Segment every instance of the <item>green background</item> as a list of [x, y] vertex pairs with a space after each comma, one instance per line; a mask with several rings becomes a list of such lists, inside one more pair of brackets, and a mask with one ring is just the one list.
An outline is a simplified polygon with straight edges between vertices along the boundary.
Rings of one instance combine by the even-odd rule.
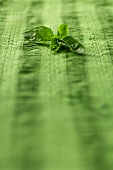
[[[3, 170], [113, 170], [113, 0], [59, 0], [55, 1], [51, 0], [0, 0], [0, 169]], [[76, 38], [83, 43], [86, 49], [86, 56], [81, 56], [70, 53], [64, 53], [56, 54], [46, 47], [38, 46], [23, 46], [23, 40], [22, 33], [31, 28], [42, 25], [50, 27], [56, 32], [58, 25], [64, 23], [69, 25], [69, 34]]]

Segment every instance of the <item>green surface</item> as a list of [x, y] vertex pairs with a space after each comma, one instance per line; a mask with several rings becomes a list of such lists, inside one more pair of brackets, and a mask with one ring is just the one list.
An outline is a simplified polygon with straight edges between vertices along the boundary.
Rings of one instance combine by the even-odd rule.
[[[51, 0], [0, 0], [0, 170], [113, 170], [113, 1], [111, 0], [59, 0], [55, 1]], [[55, 54], [48, 47], [34, 46], [32, 47], [25, 45], [24, 48], [22, 44], [23, 40], [22, 33], [37, 26], [43, 25], [51, 28], [55, 32], [61, 23], [69, 24], [69, 32], [73, 37], [77, 37], [84, 45], [86, 49], [86, 56], [80, 56], [69, 52], [65, 53]]]

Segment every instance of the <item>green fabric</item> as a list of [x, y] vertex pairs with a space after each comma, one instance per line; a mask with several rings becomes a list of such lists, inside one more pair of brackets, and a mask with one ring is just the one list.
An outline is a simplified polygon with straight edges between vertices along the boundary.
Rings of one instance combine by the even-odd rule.
[[[49, 0], [0, 0], [0, 170], [113, 170], [113, 20], [113, 0]], [[85, 46], [86, 52], [86, 56], [80, 56], [69, 52], [55, 53], [45, 46], [33, 46], [23, 45], [23, 40], [22, 33], [34, 27], [44, 25], [50, 27], [54, 32], [61, 23], [69, 24], [69, 34], [78, 39]]]

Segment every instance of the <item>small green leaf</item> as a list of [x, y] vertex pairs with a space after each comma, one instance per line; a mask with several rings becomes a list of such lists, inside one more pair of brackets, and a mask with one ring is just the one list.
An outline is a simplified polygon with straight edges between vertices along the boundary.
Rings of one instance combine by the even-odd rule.
[[36, 39], [36, 33], [34, 31], [30, 30], [31, 31], [27, 31], [23, 33], [24, 39], [30, 41], [35, 41]]
[[28, 41], [30, 44], [34, 44], [46, 46], [50, 45], [52, 51], [53, 50], [57, 52], [58, 51], [65, 50], [65, 51], [69, 50], [75, 53], [80, 54], [84, 54], [84, 48], [82, 44], [80, 43], [75, 39], [70, 36], [66, 36], [68, 35], [68, 25], [64, 24], [61, 24], [58, 28], [58, 30], [57, 35], [54, 35], [52, 30], [49, 28], [44, 26], [36, 27], [30, 30], [23, 33], [24, 39]]
[[63, 38], [67, 36], [68, 34], [68, 25], [64, 24], [61, 24], [58, 28], [58, 32], [57, 33], [58, 37], [62, 39]]
[[24, 38], [29, 41], [51, 41], [51, 39], [54, 35], [52, 30], [50, 28], [43, 26], [38, 27], [34, 28], [31, 30], [23, 33]]
[[84, 54], [84, 49], [83, 45], [76, 40], [70, 36], [65, 36], [67, 37], [63, 38], [64, 43], [69, 47], [72, 52], [80, 54]]
[[81, 55], [85, 53], [85, 50], [83, 45], [79, 43], [75, 50], [75, 53], [80, 54], [81, 54]]
[[79, 41], [77, 41], [73, 38], [70, 36], [66, 36], [66, 37], [62, 39], [69, 47], [75, 49], [79, 43], [77, 42]]
[[51, 49], [52, 50], [57, 51], [55, 52], [59, 51], [60, 47], [60, 45], [56, 39], [54, 37], [51, 41], [50, 45]]

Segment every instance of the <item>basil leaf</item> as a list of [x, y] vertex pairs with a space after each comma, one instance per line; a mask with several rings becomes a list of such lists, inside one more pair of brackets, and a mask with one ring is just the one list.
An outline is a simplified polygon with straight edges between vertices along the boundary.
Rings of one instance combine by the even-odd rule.
[[34, 31], [30, 30], [31, 31], [27, 31], [23, 33], [24, 39], [30, 41], [35, 41], [36, 39], [36, 33]]
[[57, 39], [53, 38], [51, 41], [50, 45], [51, 49], [51, 50], [55, 50], [56, 52], [59, 51], [60, 47], [60, 43], [58, 43]]
[[38, 27], [34, 28], [31, 30], [23, 33], [24, 38], [29, 41], [51, 41], [51, 39], [54, 35], [52, 30], [50, 28], [43, 26]]
[[67, 36], [68, 34], [68, 25], [64, 24], [61, 24], [58, 28], [57, 36], [61, 39]]
[[80, 54], [84, 54], [84, 48], [82, 44], [77, 41], [77, 40], [70, 36], [66, 36], [68, 35], [68, 25], [64, 24], [61, 24], [58, 28], [58, 30], [57, 35], [54, 35], [52, 30], [49, 28], [44, 26], [36, 27], [30, 30], [23, 33], [23, 35], [26, 41], [27, 40], [30, 44], [34, 44], [32, 43], [39, 45], [47, 46], [50, 45], [51, 49], [52, 50], [56, 51], [56, 52], [60, 50], [60, 51], [63, 50], [68, 51], [66, 50], [70, 51], [69, 50], [75, 53]]
[[80, 54], [84, 54], [84, 49], [83, 45], [76, 40], [70, 36], [67, 36], [61, 40], [64, 41], [65, 44], [69, 47], [72, 52]]
[[84, 46], [83, 45], [79, 43], [76, 49], [74, 50], [76, 51], [72, 51], [78, 54], [84, 54], [85, 52]]
[[66, 43], [70, 48], [75, 49], [79, 43], [77, 42], [79, 41], [77, 41], [73, 38], [71, 36], [67, 36], [61, 40], [65, 41], [63, 42]]

